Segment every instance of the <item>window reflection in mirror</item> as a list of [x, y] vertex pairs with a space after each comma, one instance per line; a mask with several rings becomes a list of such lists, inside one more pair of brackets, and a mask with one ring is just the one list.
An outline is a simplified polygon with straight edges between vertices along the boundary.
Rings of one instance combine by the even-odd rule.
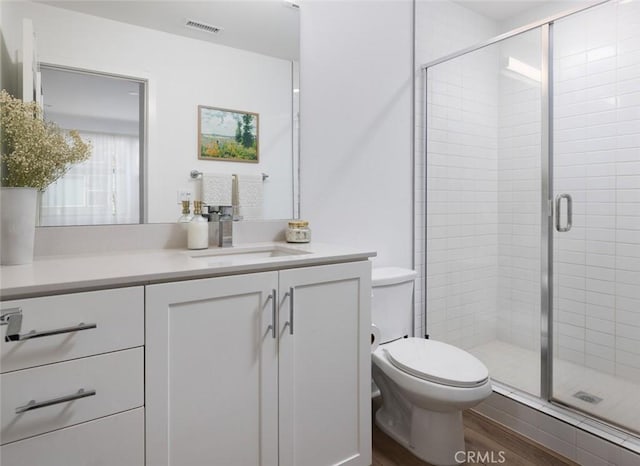
[[141, 187], [145, 133], [144, 135], [145, 83], [139, 80], [84, 71], [41, 65], [42, 89], [45, 119], [55, 123], [64, 130], [77, 130], [83, 139], [92, 143], [92, 153], [90, 159], [83, 163], [72, 167], [64, 176], [47, 188], [41, 199], [39, 225], [44, 226], [113, 224], [139, 223], [143, 217], [141, 198]]

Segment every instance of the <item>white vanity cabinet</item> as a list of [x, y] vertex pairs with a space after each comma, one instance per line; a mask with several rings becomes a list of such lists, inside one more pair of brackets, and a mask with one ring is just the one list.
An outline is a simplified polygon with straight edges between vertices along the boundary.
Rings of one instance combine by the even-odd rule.
[[270, 327], [273, 316], [273, 292], [278, 286], [278, 272], [269, 272], [246, 275], [195, 280], [147, 286], [146, 294], [146, 386], [147, 466], [254, 465], [277, 466], [277, 408], [277, 339], [273, 339]]
[[78, 466], [93, 464], [112, 464], [141, 465], [144, 461], [144, 287], [133, 287], [0, 302], [4, 325], [0, 329], [1, 374], [0, 379], [0, 462], [3, 466], [42, 465]]
[[288, 466], [369, 465], [371, 461], [370, 386], [370, 262], [360, 261], [346, 263], [153, 285], [146, 288], [146, 466], [199, 466], [205, 464], [232, 466]]

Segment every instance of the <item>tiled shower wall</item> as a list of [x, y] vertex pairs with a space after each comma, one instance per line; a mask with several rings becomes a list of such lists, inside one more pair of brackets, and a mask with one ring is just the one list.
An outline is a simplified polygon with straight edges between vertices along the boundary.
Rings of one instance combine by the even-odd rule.
[[427, 256], [426, 260], [427, 286], [428, 331], [432, 337], [465, 348], [494, 340], [496, 336], [498, 262], [497, 131], [498, 102], [496, 72], [496, 50], [490, 48], [431, 68], [428, 73], [427, 125], [429, 133], [427, 144]]
[[[429, 61], [491, 37], [497, 33], [496, 25], [488, 19], [452, 2], [417, 0], [415, 19], [416, 107], [416, 157], [415, 268], [419, 275], [416, 281], [415, 304], [415, 335], [424, 335], [423, 315], [425, 299], [429, 299], [429, 333], [434, 337], [466, 346], [482, 339], [495, 338], [495, 304], [487, 308], [486, 303], [495, 300], [495, 289], [497, 257], [495, 234], [497, 215], [495, 208], [495, 169], [486, 169], [486, 159], [492, 160], [495, 168], [496, 146], [495, 134], [496, 116], [496, 88], [490, 84], [487, 73], [495, 72], [495, 67], [481, 61], [471, 63], [463, 76], [458, 65], [434, 75], [431, 88], [434, 106], [429, 112], [432, 117], [433, 164], [429, 168], [430, 201], [437, 199], [437, 207], [429, 210], [431, 230], [427, 233], [430, 242], [428, 258], [430, 274], [428, 294], [423, 288], [425, 273], [425, 217], [424, 96], [420, 66]], [[493, 257], [487, 262], [479, 263], [473, 259], [488, 252]], [[476, 151], [476, 143], [483, 148]]]
[[500, 57], [499, 72], [498, 163], [498, 311], [497, 332], [499, 340], [537, 351], [540, 347], [540, 257], [541, 177], [541, 82], [506, 69], [510, 57], [535, 69], [539, 69], [541, 60], [541, 32], [539, 28], [509, 39], [498, 45]]
[[555, 28], [555, 80], [554, 121], [555, 193], [571, 193], [574, 208], [573, 227], [569, 233], [555, 233], [555, 266], [554, 295], [556, 356], [604, 372], [640, 382], [640, 2], [614, 2], [557, 22]]

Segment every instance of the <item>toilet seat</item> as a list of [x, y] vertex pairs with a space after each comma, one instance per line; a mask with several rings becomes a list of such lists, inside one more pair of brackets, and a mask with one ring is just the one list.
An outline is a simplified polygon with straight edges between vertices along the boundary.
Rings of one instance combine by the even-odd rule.
[[466, 351], [445, 343], [433, 340], [414, 338], [405, 338], [384, 345], [384, 350], [392, 364], [400, 370], [416, 377], [439, 384], [462, 388], [475, 387], [486, 382], [489, 376], [487, 368], [482, 362]]

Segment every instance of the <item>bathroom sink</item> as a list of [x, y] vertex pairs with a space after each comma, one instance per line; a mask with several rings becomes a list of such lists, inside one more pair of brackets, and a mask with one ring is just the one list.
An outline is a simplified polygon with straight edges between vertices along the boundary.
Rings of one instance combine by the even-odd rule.
[[309, 254], [309, 252], [296, 249], [279, 246], [266, 246], [262, 247], [232, 248], [216, 249], [190, 253], [191, 258], [203, 261], [209, 266], [232, 265], [255, 263], [259, 263], [274, 258], [288, 257]]

